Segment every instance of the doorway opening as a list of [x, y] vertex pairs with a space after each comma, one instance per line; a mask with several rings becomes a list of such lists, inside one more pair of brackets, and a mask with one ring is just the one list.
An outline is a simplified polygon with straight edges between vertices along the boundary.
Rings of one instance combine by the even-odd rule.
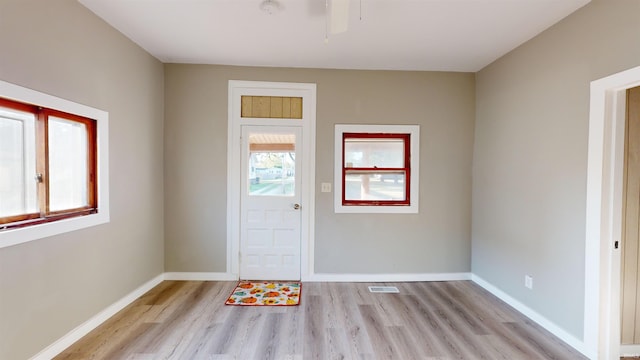
[[227, 174], [227, 272], [237, 279], [262, 280], [305, 280], [313, 273], [315, 174], [315, 138], [316, 84], [239, 81], [229, 80]]
[[620, 359], [620, 250], [615, 248], [615, 243], [621, 241], [622, 226], [624, 155], [627, 89], [640, 85], [640, 66], [591, 82], [591, 91], [588, 148], [586, 215], [585, 261], [584, 353], [593, 359]]
[[636, 316], [640, 307], [640, 261], [639, 257], [640, 223], [640, 87], [635, 87], [627, 90], [626, 108], [625, 153], [623, 185], [623, 208], [621, 244], [614, 244], [614, 249], [619, 248], [621, 253], [620, 314], [620, 335], [621, 345], [620, 356], [640, 356], [640, 320]]

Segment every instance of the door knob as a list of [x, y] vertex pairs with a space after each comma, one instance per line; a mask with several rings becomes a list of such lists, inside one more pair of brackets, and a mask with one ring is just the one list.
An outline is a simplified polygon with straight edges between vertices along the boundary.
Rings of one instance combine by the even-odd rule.
[[301, 205], [300, 207], [300, 204], [295, 204], [294, 203], [293, 208], [297, 210], [300, 209]]

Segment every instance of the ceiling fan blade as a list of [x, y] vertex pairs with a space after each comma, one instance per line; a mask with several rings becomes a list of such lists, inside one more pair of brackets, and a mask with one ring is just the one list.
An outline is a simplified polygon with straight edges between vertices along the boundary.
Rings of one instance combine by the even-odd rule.
[[331, 18], [330, 16], [331, 24], [331, 34], [338, 34], [347, 31], [348, 27], [349, 0], [331, 0]]

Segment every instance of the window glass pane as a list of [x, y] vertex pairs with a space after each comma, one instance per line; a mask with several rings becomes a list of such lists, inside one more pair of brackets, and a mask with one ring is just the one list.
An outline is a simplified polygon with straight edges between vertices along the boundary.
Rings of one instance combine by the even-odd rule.
[[48, 129], [49, 137], [49, 181], [50, 211], [57, 211], [82, 207], [87, 205], [87, 130], [84, 124], [50, 116]]
[[250, 153], [249, 170], [249, 195], [258, 196], [294, 196], [295, 192], [295, 135], [291, 134], [251, 134], [249, 140]]
[[351, 173], [347, 172], [345, 179], [345, 200], [365, 200], [388, 201], [401, 201], [406, 200], [405, 195], [405, 172], [388, 172], [382, 173], [364, 172]]
[[371, 168], [375, 167], [382, 168], [404, 168], [404, 143], [403, 139], [393, 139], [376, 138], [372, 139], [356, 138], [347, 138], [345, 141], [345, 151], [344, 153], [345, 167], [352, 167]]
[[0, 217], [37, 213], [37, 184], [35, 180], [36, 171], [35, 156], [35, 119], [33, 114], [25, 113], [10, 109], [0, 108]]

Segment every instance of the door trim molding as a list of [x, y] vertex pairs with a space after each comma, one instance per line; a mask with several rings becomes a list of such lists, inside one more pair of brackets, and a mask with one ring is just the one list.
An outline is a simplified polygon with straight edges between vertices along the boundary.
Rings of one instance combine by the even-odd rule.
[[588, 151], [586, 209], [584, 325], [584, 353], [594, 359], [619, 359], [620, 345], [620, 251], [614, 251], [613, 242], [621, 239], [624, 154], [624, 141], [626, 114], [626, 89], [640, 85], [640, 66], [591, 82]]
[[[227, 272], [239, 280], [240, 202], [240, 159], [241, 149], [240, 138], [242, 125], [274, 125], [301, 126], [303, 131], [302, 140], [303, 144], [302, 169], [303, 174], [301, 200], [302, 207], [301, 230], [301, 280], [306, 280], [313, 274], [314, 262], [314, 249], [315, 189], [316, 109], [316, 84], [310, 83], [292, 83], [230, 80], [228, 87], [227, 187]], [[290, 96], [303, 98], [303, 119], [292, 119], [239, 118], [241, 95], [268, 96]]]

